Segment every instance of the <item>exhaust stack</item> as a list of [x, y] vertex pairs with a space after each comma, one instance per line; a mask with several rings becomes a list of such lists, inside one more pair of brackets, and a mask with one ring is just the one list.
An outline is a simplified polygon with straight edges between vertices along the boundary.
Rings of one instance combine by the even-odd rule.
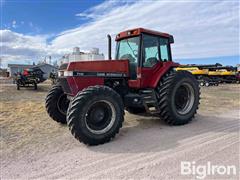
[[112, 59], [111, 54], [111, 37], [108, 33], [107, 38], [108, 36], [108, 59], [111, 60]]

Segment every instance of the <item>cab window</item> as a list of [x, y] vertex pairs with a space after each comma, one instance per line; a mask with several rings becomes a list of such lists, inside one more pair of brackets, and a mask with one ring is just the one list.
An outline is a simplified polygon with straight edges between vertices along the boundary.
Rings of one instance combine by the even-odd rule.
[[117, 60], [124, 59], [128, 59], [129, 61], [130, 78], [132, 79], [136, 79], [137, 77], [137, 73], [138, 59], [138, 55], [140, 40], [139, 36], [135, 37], [129, 38], [128, 39], [124, 39], [120, 41], [117, 42], [117, 54], [116, 58]]
[[138, 55], [139, 41], [139, 37], [131, 37], [133, 38], [124, 39], [118, 42], [117, 47], [117, 57], [115, 57], [119, 60], [120, 59], [128, 59], [130, 63], [136, 63], [137, 65]]
[[160, 46], [160, 58], [161, 58], [160, 60], [165, 62], [170, 60], [169, 50], [168, 47], [169, 49], [168, 43], [168, 39], [166, 38], [159, 38]]
[[143, 67], [152, 67], [156, 64], [158, 63], [159, 59], [158, 37], [147, 35], [144, 34], [143, 37]]

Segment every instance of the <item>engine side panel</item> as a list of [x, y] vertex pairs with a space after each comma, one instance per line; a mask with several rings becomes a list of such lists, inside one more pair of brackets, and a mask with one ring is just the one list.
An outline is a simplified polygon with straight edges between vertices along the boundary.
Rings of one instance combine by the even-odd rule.
[[102, 73], [100, 72], [113, 73], [123, 73], [127, 75], [125, 76], [129, 76], [129, 61], [127, 60], [101, 60], [97, 61], [87, 61], [73, 62], [69, 63], [68, 67], [67, 68], [68, 71], [87, 72], [95, 72]]
[[64, 71], [72, 72], [71, 76], [63, 76], [59, 77], [59, 79], [60, 83], [63, 88], [64, 92], [69, 95], [74, 96], [80, 91], [90, 86], [100, 85], [104, 85], [105, 79], [115, 79], [117, 78], [124, 79], [129, 77], [129, 61], [127, 60], [99, 60], [97, 61], [90, 61], [70, 62], [68, 65], [64, 64], [64, 66], [60, 71], [63, 75]]

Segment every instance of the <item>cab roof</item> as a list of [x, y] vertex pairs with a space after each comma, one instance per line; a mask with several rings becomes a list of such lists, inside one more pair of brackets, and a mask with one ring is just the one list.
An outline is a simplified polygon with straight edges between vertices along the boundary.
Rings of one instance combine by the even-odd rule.
[[136, 29], [132, 29], [121, 32], [118, 34], [117, 35], [115, 40], [118, 41], [125, 38], [136, 36], [140, 35], [141, 33], [145, 33], [153, 35], [160, 36], [168, 38], [173, 38], [173, 36], [167, 33], [160, 32], [156, 31], [143, 28], [134, 28]]

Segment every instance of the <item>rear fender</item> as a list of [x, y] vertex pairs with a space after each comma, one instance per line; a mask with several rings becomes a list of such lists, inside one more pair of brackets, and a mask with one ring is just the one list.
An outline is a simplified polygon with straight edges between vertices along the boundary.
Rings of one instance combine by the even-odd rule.
[[170, 69], [178, 67], [180, 65], [177, 63], [175, 63], [171, 61], [167, 62], [164, 62], [161, 68], [154, 74], [153, 75], [152, 79], [150, 83], [150, 87], [155, 88], [157, 87], [158, 83], [161, 79]]

